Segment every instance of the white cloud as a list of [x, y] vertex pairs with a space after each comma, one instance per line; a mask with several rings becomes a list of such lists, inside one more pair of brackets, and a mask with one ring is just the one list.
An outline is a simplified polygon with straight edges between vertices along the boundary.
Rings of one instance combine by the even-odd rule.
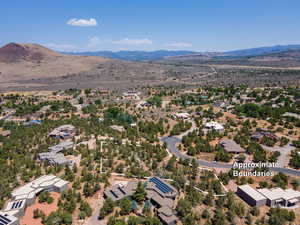
[[118, 50], [122, 49], [139, 48], [139, 49], [144, 48], [147, 46], [151, 45], [153, 42], [147, 38], [139, 39], [133, 39], [125, 38], [120, 40], [116, 40], [102, 39], [97, 36], [95, 36], [90, 38], [86, 46], [87, 49], [92, 50]]
[[69, 44], [61, 44], [49, 43], [44, 45], [51, 49], [58, 51], [72, 51], [77, 49], [77, 47], [73, 45]]
[[185, 48], [192, 47], [192, 44], [184, 42], [174, 42], [176, 43], [171, 43], [166, 45], [166, 46], [176, 48]]
[[95, 36], [89, 39], [89, 43], [88, 43], [87, 47], [91, 48], [96, 47], [102, 43], [105, 42], [99, 38], [100, 37]]
[[73, 18], [67, 21], [68, 26], [69, 25], [72, 26], [79, 26], [83, 27], [96, 26], [98, 25], [97, 20], [93, 18], [87, 19], [81, 19]]
[[141, 39], [134, 39], [124, 38], [126, 39], [112, 41], [113, 44], [124, 45], [149, 45], [153, 43], [152, 41], [147, 38]]

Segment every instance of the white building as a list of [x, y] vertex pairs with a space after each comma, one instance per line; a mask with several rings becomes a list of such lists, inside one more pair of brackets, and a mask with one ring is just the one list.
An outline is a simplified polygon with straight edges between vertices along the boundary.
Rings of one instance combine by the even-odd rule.
[[261, 206], [265, 205], [267, 200], [265, 196], [264, 196], [256, 190], [249, 185], [245, 184], [247, 185], [244, 185], [238, 186], [236, 194], [241, 198], [248, 204], [251, 206]]
[[300, 202], [300, 192], [292, 189], [288, 189], [284, 190], [280, 188], [267, 189], [265, 188], [256, 190], [267, 198], [267, 205], [271, 207], [282, 206], [289, 207], [287, 206], [292, 206]]
[[190, 118], [190, 114], [188, 113], [175, 113], [174, 116], [176, 119], [189, 119]]
[[140, 100], [140, 92], [134, 91], [126, 91], [128, 92], [124, 92], [122, 95], [123, 99], [138, 100]]
[[50, 191], [61, 192], [65, 191], [68, 187], [68, 182], [56, 176], [52, 175], [44, 175], [37, 179], [29, 183], [28, 183], [21, 187], [14, 190], [11, 194], [13, 200], [15, 200], [26, 199], [26, 203], [33, 203], [35, 198], [37, 194], [43, 191]]
[[210, 121], [210, 122], [205, 123], [205, 128], [218, 131], [222, 131], [224, 130], [224, 126], [223, 125], [219, 123], [214, 121]]
[[139, 108], [149, 107], [151, 105], [146, 101], [142, 100], [136, 103], [136, 107]]
[[0, 224], [3, 225], [19, 225], [19, 219], [16, 215], [15, 217], [15, 213], [17, 213], [17, 211], [13, 211], [5, 212], [0, 211], [0, 219], [1, 223]]
[[110, 127], [110, 128], [119, 132], [124, 132], [125, 130], [125, 128], [123, 126], [113, 125], [111, 126]]
[[282, 115], [285, 117], [294, 117], [292, 118], [300, 119], [300, 115], [295, 113], [287, 112]]
[[26, 207], [34, 203], [36, 196], [43, 191], [54, 191], [60, 193], [68, 189], [68, 182], [60, 178], [53, 175], [44, 175], [37, 179], [28, 183], [23, 186], [16, 189], [11, 193], [12, 200], [8, 202], [2, 211], [0, 211], [0, 225], [19, 225], [20, 218], [24, 215]]
[[258, 206], [267, 205], [271, 207], [288, 207], [293, 206], [299, 203], [300, 201], [300, 192], [292, 189], [288, 189], [284, 190], [280, 188], [266, 189], [268, 188], [258, 189], [256, 190], [249, 185], [243, 185], [238, 187], [237, 191], [237, 195], [238, 195], [246, 202], [250, 205], [253, 206]]

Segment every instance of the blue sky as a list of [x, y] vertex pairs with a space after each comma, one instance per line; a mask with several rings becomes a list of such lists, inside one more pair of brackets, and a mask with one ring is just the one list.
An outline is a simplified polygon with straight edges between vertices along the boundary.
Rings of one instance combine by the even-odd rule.
[[69, 51], [124, 50], [151, 50], [164, 49], [177, 50], [182, 49], [200, 51], [218, 51], [284, 44], [300, 44], [300, 0], [253, 0], [249, 1], [237, 0], [72, 0], [54, 0], [50, 1], [34, 0], [2, 0], [0, 18], [0, 44], [4, 45], [10, 42], [29, 43], [38, 43], [57, 50]]

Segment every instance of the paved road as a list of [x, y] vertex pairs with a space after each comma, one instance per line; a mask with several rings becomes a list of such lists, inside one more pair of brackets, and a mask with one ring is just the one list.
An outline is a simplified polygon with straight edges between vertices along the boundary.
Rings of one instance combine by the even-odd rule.
[[271, 147], [264, 145], [262, 145], [263, 148], [269, 151], [275, 152], [276, 151], [280, 152], [280, 156], [278, 157], [278, 161], [281, 167], [285, 167], [285, 166], [288, 162], [288, 156], [293, 149], [294, 151], [295, 147], [291, 145], [293, 144], [291, 142], [286, 145], [281, 147], [282, 146], [277, 146]]
[[177, 139], [182, 140], [183, 136], [189, 135], [187, 134], [191, 132], [192, 132], [197, 129], [197, 128], [196, 124], [194, 120], [188, 120], [187, 122], [193, 123], [192, 124], [191, 128], [183, 133], [180, 134], [173, 137], [179, 138]]
[[[164, 137], [160, 139], [167, 144], [167, 147], [170, 152], [171, 153], [177, 157], [183, 159], [191, 159], [194, 157], [190, 156], [189, 156], [183, 153], [178, 149], [176, 145], [181, 142], [181, 139], [178, 138], [174, 136], [169, 136], [171, 137]], [[228, 164], [216, 162], [210, 162], [203, 160], [196, 159], [196, 161], [199, 165], [208, 167], [221, 168], [231, 168], [232, 166]]]
[[[187, 159], [192, 159], [193, 157], [187, 155], [179, 151], [179, 150], [176, 145], [181, 142], [181, 139], [178, 138], [173, 136], [168, 136], [170, 137], [162, 137], [161, 140], [162, 141], [166, 143], [167, 145], [168, 150], [174, 155], [179, 158], [184, 159], [189, 158]], [[196, 159], [196, 162], [200, 165], [198, 166], [203, 166], [215, 168], [232, 168], [232, 165], [218, 162], [211, 162], [203, 160]], [[271, 171], [277, 172], [281, 172], [286, 174], [300, 177], [300, 171], [292, 169], [278, 167], [276, 168], [270, 168]]]

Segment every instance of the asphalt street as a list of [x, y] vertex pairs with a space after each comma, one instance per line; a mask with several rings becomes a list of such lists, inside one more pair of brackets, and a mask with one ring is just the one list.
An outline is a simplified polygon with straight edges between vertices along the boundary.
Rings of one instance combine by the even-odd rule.
[[[191, 159], [195, 157], [189, 156], [183, 153], [177, 148], [177, 144], [181, 142], [181, 139], [174, 136], [169, 136], [167, 137], [162, 137], [161, 140], [167, 144], [167, 147], [171, 154], [175, 155], [177, 157], [183, 159], [187, 159], [185, 158]], [[232, 168], [232, 165], [218, 162], [211, 162], [203, 160], [196, 159], [196, 162], [200, 165], [198, 166], [202, 166], [214, 168]], [[272, 171], [277, 172], [281, 172], [286, 174], [300, 177], [300, 171], [292, 169], [280, 167], [271, 167], [273, 168], [268, 168]]]

